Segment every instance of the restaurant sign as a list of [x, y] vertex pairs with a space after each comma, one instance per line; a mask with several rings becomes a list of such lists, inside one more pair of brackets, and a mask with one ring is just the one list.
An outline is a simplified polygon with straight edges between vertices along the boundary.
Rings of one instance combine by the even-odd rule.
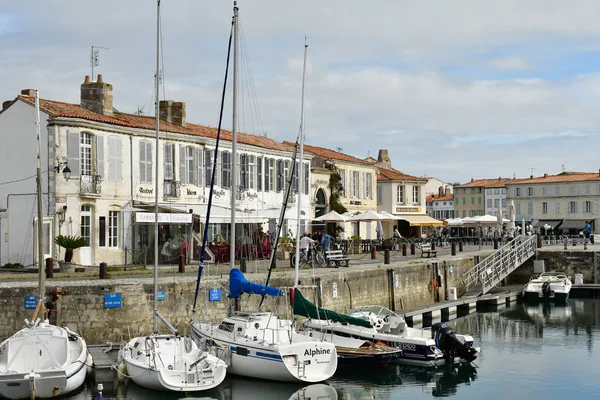
[[396, 213], [408, 212], [419, 213], [421, 212], [421, 207], [396, 207]]
[[[186, 213], [158, 213], [158, 223], [164, 223], [169, 224], [171, 223], [175, 224], [182, 223], [192, 223], [192, 214]], [[155, 213], [141, 212], [136, 212], [136, 223], [155, 223]]]

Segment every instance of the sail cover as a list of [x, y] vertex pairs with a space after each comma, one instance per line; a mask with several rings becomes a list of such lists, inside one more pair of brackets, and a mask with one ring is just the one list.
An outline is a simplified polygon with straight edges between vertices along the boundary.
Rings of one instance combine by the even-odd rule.
[[243, 293], [264, 295], [277, 296], [282, 296], [283, 294], [281, 289], [254, 283], [247, 281], [240, 269], [234, 268], [230, 271], [230, 291], [229, 298], [239, 298]]
[[305, 299], [298, 289], [294, 289], [293, 310], [294, 314], [306, 317], [343, 323], [370, 328], [371, 326], [370, 322], [366, 320], [352, 317], [329, 310], [317, 307], [316, 305]]

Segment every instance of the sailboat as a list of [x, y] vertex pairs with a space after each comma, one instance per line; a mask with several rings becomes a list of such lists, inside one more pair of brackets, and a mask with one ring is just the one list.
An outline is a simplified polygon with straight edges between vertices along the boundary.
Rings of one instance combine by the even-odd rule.
[[[191, 338], [178, 335], [178, 330], [170, 324], [167, 320], [158, 310], [158, 261], [159, 257], [158, 238], [158, 182], [159, 162], [158, 158], [160, 123], [159, 106], [160, 36], [160, 0], [157, 0], [157, 30], [156, 91], [156, 147], [155, 194], [154, 283], [153, 331], [151, 335], [132, 338], [120, 351], [119, 356], [126, 366], [127, 374], [133, 382], [143, 387], [154, 390], [182, 392], [194, 392], [208, 390], [217, 386], [225, 379], [227, 366], [224, 361], [200, 349]], [[158, 319], [164, 323], [171, 334], [158, 334]]]
[[59, 327], [51, 324], [47, 318], [42, 322], [38, 316], [46, 298], [45, 279], [45, 272], [43, 267], [44, 255], [42, 184], [39, 93], [35, 90], [35, 105], [37, 136], [37, 201], [38, 205], [37, 234], [39, 292], [38, 303], [31, 321], [25, 319], [26, 327], [0, 344], [0, 395], [9, 399], [18, 399], [27, 398], [44, 399], [71, 393], [80, 387], [84, 382], [88, 368], [93, 364], [85, 341], [81, 336], [66, 327]]
[[[215, 348], [217, 353], [230, 355], [228, 372], [241, 376], [285, 382], [322, 382], [332, 377], [337, 368], [337, 353], [334, 344], [297, 334], [291, 320], [281, 318], [270, 312], [259, 312], [237, 311], [217, 324], [209, 323], [192, 322], [192, 329], [196, 340], [202, 346]], [[244, 294], [279, 297], [284, 295], [283, 290], [268, 286], [268, 281], [274, 260], [277, 244], [283, 223], [286, 207], [291, 191], [296, 163], [292, 162], [292, 166], [285, 190], [285, 195], [271, 257], [271, 267], [265, 285], [248, 282], [240, 270], [235, 267], [235, 216], [236, 182], [232, 181], [231, 229], [230, 286], [230, 298], [237, 300]], [[236, 88], [237, 38], [238, 8], [234, 1], [234, 56], [232, 148], [233, 169], [235, 172], [236, 146], [237, 92]], [[294, 161], [297, 155], [297, 145], [293, 157]], [[300, 186], [303, 180], [298, 178]]]

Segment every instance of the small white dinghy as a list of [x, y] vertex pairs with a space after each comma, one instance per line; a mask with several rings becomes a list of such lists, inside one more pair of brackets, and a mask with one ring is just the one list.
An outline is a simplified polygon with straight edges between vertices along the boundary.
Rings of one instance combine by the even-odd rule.
[[26, 320], [28, 326], [13, 335], [0, 344], [0, 395], [10, 399], [45, 399], [68, 394], [80, 388], [84, 382], [88, 368], [92, 362], [91, 357], [87, 350], [87, 345], [82, 337], [69, 329], [51, 325], [48, 320], [41, 322], [38, 318], [35, 323], [30, 323]]

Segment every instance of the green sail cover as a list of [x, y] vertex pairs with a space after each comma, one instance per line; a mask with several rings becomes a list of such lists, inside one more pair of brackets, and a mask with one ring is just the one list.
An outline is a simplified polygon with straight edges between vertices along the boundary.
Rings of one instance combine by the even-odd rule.
[[315, 319], [327, 320], [370, 328], [371, 326], [369, 321], [363, 319], [351, 317], [347, 315], [337, 313], [333, 311], [317, 307], [316, 305], [305, 299], [299, 290], [295, 288], [294, 292], [293, 307], [294, 314]]

